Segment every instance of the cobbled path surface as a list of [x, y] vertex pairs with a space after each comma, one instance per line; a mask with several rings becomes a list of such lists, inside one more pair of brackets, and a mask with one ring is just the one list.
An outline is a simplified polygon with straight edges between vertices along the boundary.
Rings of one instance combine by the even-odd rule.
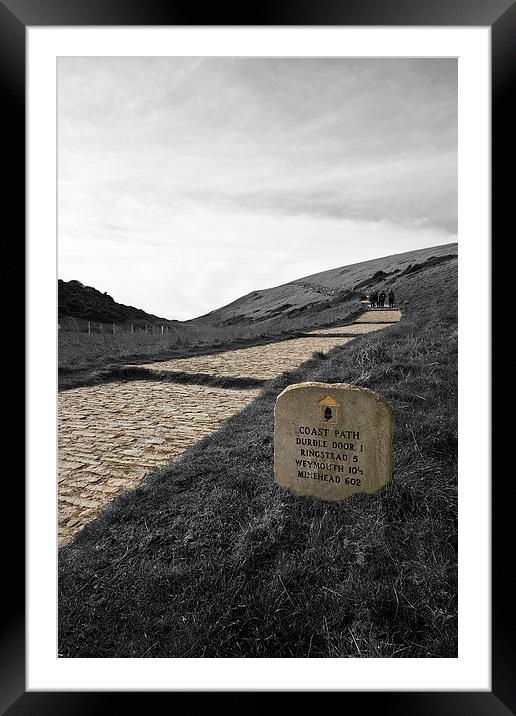
[[58, 424], [59, 446], [59, 545], [68, 542], [78, 530], [97, 515], [104, 504], [120, 493], [135, 488], [147, 473], [177, 457], [203, 437], [217, 428], [223, 420], [244, 407], [258, 395], [259, 389], [235, 390], [149, 381], [133, 381], [107, 384], [64, 391], [59, 394], [59, 415]]
[[319, 329], [307, 332], [306, 335], [313, 336], [321, 335], [322, 336], [328, 335], [332, 336], [340, 334], [347, 336], [351, 334], [354, 336], [356, 335], [360, 335], [376, 331], [385, 328], [385, 323], [376, 323], [365, 321], [362, 323], [357, 323], [350, 325]]
[[309, 359], [314, 352], [319, 351], [326, 352], [353, 339], [342, 337], [330, 337], [310, 337], [294, 339], [247, 348], [226, 351], [214, 354], [147, 364], [142, 367], [158, 371], [179, 371], [189, 373], [202, 373], [222, 377], [251, 377], [261, 379], [271, 379]]
[[374, 323], [379, 322], [383, 323], [388, 322], [395, 322], [400, 320], [401, 316], [401, 312], [397, 309], [384, 309], [380, 308], [366, 311], [354, 322], [358, 324], [370, 322]]
[[[210, 432], [216, 430], [222, 421], [242, 409], [259, 394], [260, 389], [231, 389], [153, 381], [138, 380], [131, 382], [117, 382], [59, 392], [58, 427], [59, 444], [58, 457], [59, 480], [58, 493], [59, 526], [58, 533], [60, 546], [68, 543], [82, 527], [97, 516], [104, 505], [120, 493], [136, 488], [146, 474], [176, 458]], [[353, 340], [353, 336], [385, 328], [387, 321], [394, 322], [400, 319], [400, 312], [377, 309], [363, 313], [358, 321], [351, 325], [309, 331], [303, 337], [243, 349], [148, 364], [144, 366], [152, 370], [210, 374], [216, 376], [270, 379], [303, 363], [316, 351], [324, 352]]]

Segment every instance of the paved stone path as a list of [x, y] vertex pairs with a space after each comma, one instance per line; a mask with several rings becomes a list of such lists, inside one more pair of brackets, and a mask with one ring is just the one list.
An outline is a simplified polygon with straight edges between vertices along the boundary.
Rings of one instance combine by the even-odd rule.
[[399, 321], [402, 313], [397, 309], [390, 309], [380, 308], [378, 309], [371, 309], [362, 314], [355, 322], [355, 324], [365, 323], [388, 322]]
[[400, 317], [400, 311], [368, 311], [360, 316], [361, 323], [338, 327], [319, 329], [305, 333], [306, 337], [293, 339], [252, 347], [226, 351], [214, 354], [151, 363], [139, 367], [160, 371], [178, 371], [190, 373], [204, 373], [224, 377], [251, 377], [263, 379], [271, 379], [288, 370], [292, 370], [305, 361], [316, 351], [327, 352], [338, 345], [342, 345], [354, 339], [350, 336], [341, 336], [337, 334], [361, 334], [385, 328], [385, 323], [373, 323], [373, 321], [397, 321]]
[[236, 390], [148, 381], [112, 383], [63, 391], [59, 395], [58, 435], [59, 439], [59, 545], [68, 542], [79, 529], [96, 516], [104, 504], [118, 494], [136, 487], [145, 474], [177, 457], [203, 437], [217, 428], [221, 421], [244, 407], [258, 395], [260, 389]]
[[[140, 380], [131, 382], [117, 382], [59, 392], [59, 483], [58, 492], [59, 514], [59, 546], [69, 542], [83, 526], [97, 516], [102, 507], [117, 494], [137, 487], [146, 473], [176, 458], [203, 437], [217, 428], [223, 420], [243, 408], [259, 394], [259, 389], [240, 390]], [[399, 311], [376, 311], [366, 311], [355, 324], [309, 331], [305, 337], [214, 354], [147, 364], [148, 369], [204, 373], [216, 376], [248, 377], [270, 379], [303, 363], [316, 351], [324, 352], [353, 340], [352, 336], [385, 328], [386, 324], [377, 321], [397, 321], [401, 317]]]
[[292, 339], [253, 347], [238, 349], [207, 355], [181, 359], [174, 359], [162, 362], [147, 364], [142, 367], [158, 371], [180, 371], [190, 373], [206, 373], [221, 377], [250, 377], [267, 380], [296, 367], [309, 358], [316, 351], [326, 352], [338, 345], [348, 342], [353, 339], [345, 337], [330, 338], [312, 336], [304, 338]]

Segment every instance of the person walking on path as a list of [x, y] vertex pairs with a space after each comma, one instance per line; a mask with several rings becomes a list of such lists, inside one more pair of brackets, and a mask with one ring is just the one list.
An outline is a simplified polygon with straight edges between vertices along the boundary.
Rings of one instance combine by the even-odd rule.
[[379, 296], [379, 306], [384, 308], [386, 295], [384, 291], [382, 291]]
[[391, 289], [388, 296], [389, 306], [391, 308], [393, 308], [395, 299], [393, 290]]
[[370, 298], [370, 307], [372, 308], [376, 307], [377, 303], [378, 295], [376, 291], [373, 291], [370, 295], [369, 300]]

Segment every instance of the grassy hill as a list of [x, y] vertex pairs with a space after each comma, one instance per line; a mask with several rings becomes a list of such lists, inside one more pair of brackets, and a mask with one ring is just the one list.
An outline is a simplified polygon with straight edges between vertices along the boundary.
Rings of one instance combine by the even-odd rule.
[[92, 321], [100, 323], [119, 323], [132, 322], [138, 325], [148, 323], [169, 323], [166, 320], [136, 308], [115, 302], [111, 296], [92, 287], [83, 285], [80, 281], [73, 280], [67, 282], [60, 279], [58, 283], [58, 312], [60, 323], [64, 329], [72, 318], [84, 321]]
[[[367, 334], [325, 355], [316, 353], [307, 363], [269, 383], [258, 398], [177, 460], [148, 476], [138, 489], [115, 500], [59, 553], [59, 654], [72, 657], [457, 657], [457, 258], [430, 261], [435, 249], [425, 259], [425, 269], [401, 267], [395, 276], [395, 291], [403, 300], [401, 322], [377, 333]], [[273, 410], [276, 397], [287, 385], [308, 380], [351, 383], [375, 389], [391, 403], [396, 421], [393, 481], [373, 495], [356, 495], [338, 504], [294, 496], [273, 482]], [[374, 266], [353, 282], [372, 278]], [[328, 308], [321, 310], [321, 322], [328, 316]], [[453, 252], [449, 245], [440, 257]]]
[[392, 288], [396, 293], [396, 288], [402, 278], [411, 273], [417, 273], [431, 266], [457, 258], [457, 244], [453, 243], [384, 257], [326, 271], [315, 274], [272, 288], [252, 292], [225, 306], [193, 320], [194, 324], [202, 322], [222, 325], [243, 324], [266, 321], [279, 316], [293, 318], [368, 294], [373, 289]]

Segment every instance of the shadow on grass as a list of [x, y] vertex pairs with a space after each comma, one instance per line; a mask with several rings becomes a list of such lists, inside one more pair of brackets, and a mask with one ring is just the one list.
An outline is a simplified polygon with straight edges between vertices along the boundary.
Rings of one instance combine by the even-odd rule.
[[79, 384], [76, 378], [69, 386], [64, 382], [60, 389], [64, 390], [113, 382], [123, 382], [143, 380], [148, 381], [197, 385], [207, 385], [213, 387], [232, 389], [245, 389], [262, 387], [268, 381], [251, 377], [225, 376], [218, 376], [202, 373], [191, 373], [179, 371], [161, 371], [135, 366], [121, 366], [92, 372], [85, 376]]

